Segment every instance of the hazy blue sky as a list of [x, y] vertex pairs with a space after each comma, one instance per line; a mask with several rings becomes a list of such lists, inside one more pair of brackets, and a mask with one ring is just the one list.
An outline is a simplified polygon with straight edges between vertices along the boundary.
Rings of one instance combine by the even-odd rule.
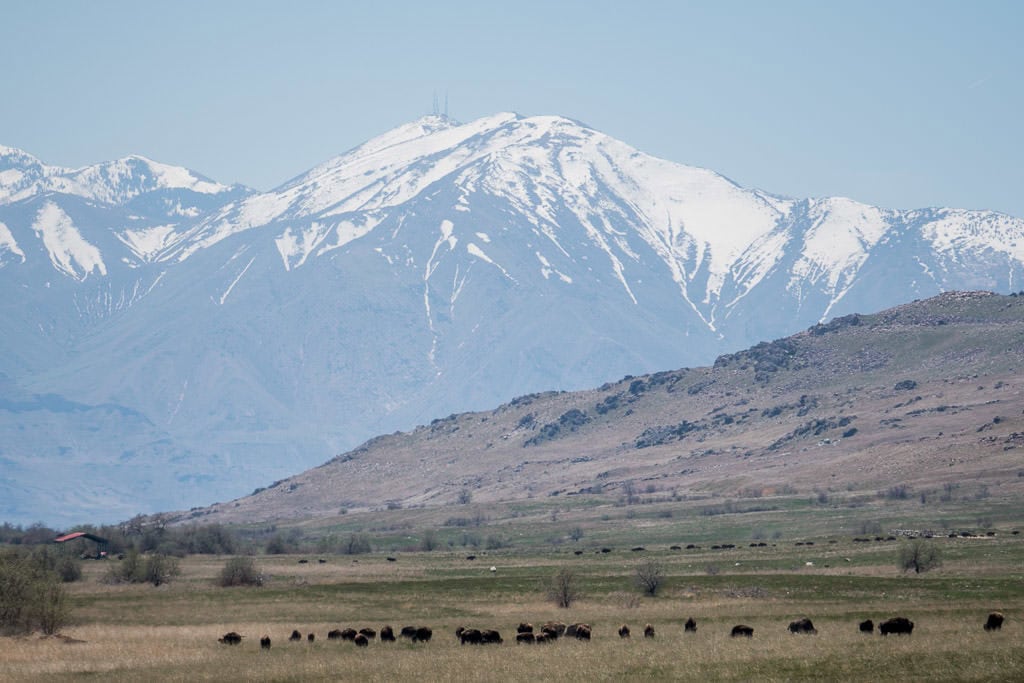
[[133, 153], [195, 169], [215, 179], [268, 189], [377, 134], [431, 111], [434, 92], [448, 92], [450, 115], [464, 121], [506, 110], [573, 117], [656, 156], [719, 171], [741, 184], [792, 196], [842, 195], [884, 206], [903, 208], [939, 205], [995, 209], [1024, 217], [1024, 10], [1021, 2], [668, 2], [440, 1], [392, 2], [212, 1], [136, 2], [0, 2], [0, 143], [21, 148], [52, 164], [79, 166]]

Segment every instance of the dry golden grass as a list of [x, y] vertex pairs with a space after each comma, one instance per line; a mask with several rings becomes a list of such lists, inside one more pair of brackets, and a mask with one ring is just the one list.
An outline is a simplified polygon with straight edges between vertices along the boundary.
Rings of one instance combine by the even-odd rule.
[[[75, 622], [64, 630], [64, 638], [0, 638], [0, 681], [57, 680], [92, 676], [114, 681], [287, 680], [363, 680], [367, 681], [688, 680], [755, 681], [902, 679], [909, 680], [1021, 680], [1024, 670], [1023, 638], [1024, 598], [1020, 572], [1021, 540], [1008, 537], [988, 546], [964, 545], [966, 555], [926, 578], [902, 577], [891, 567], [856, 560], [877, 551], [866, 547], [820, 548], [820, 552], [854, 555], [852, 565], [832, 569], [744, 571], [744, 567], [769, 551], [739, 548], [734, 555], [741, 564], [712, 577], [699, 570], [712, 556], [661, 555], [668, 577], [664, 592], [656, 598], [628, 600], [634, 556], [572, 558], [540, 554], [491, 554], [481, 566], [456, 553], [403, 554], [395, 564], [375, 555], [298, 564], [295, 557], [260, 558], [259, 563], [272, 579], [262, 588], [216, 588], [213, 580], [227, 558], [187, 558], [180, 579], [168, 586], [107, 586], [97, 582], [103, 563], [87, 564], [85, 581], [72, 586]], [[429, 625], [435, 632], [431, 643], [372, 643], [367, 649], [325, 639], [329, 629]], [[595, 630], [592, 642], [561, 641], [547, 646], [514, 645], [515, 624], [550, 620], [589, 622]], [[569, 565], [578, 570], [586, 597], [566, 611], [545, 602], [539, 581], [557, 567]], [[917, 624], [910, 638], [860, 635], [856, 623], [867, 616], [877, 621], [896, 614], [908, 615]], [[492, 646], [460, 646], [452, 633], [459, 626], [500, 629], [507, 642]], [[785, 626], [799, 616], [811, 616], [820, 633], [816, 636], [791, 636]], [[985, 614], [996, 607], [1009, 617], [1002, 632], [986, 633], [981, 628]], [[732, 639], [728, 632], [738, 622], [754, 627], [754, 639]], [[806, 548], [781, 547], [770, 551], [795, 564]], [[286, 641], [293, 628], [317, 634], [315, 643]], [[245, 636], [239, 646], [220, 645], [217, 639], [230, 630]], [[691, 615], [699, 622], [697, 634], [683, 634], [682, 623]], [[630, 624], [635, 637], [623, 642], [616, 633], [620, 623]], [[652, 623], [658, 635], [651, 641], [640, 637], [644, 623]], [[261, 651], [258, 638], [266, 634], [274, 639], [271, 651]], [[491, 562], [501, 568], [493, 576], [487, 569]]]

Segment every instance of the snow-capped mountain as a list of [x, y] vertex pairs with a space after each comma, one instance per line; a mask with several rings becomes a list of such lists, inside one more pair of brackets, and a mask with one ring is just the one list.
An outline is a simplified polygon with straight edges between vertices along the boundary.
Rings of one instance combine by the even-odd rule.
[[741, 187], [712, 171], [662, 161], [565, 117], [498, 115], [463, 124], [436, 115], [396, 128], [264, 194], [226, 187], [187, 171], [135, 157], [74, 171], [47, 167], [25, 153], [0, 147], [0, 281], [6, 330], [0, 341], [0, 501], [0, 519], [54, 518], [46, 506], [54, 471], [73, 473], [81, 503], [63, 509], [76, 519], [124, 516], [121, 511], [179, 507], [235, 496], [316, 463], [369, 437], [462, 410], [490, 407], [527, 391], [586, 388], [629, 374], [710, 363], [716, 355], [787, 334], [833, 316], [882, 308], [949, 289], [1013, 290], [1024, 276], [1024, 221], [988, 211], [882, 209], [839, 198], [795, 200]]

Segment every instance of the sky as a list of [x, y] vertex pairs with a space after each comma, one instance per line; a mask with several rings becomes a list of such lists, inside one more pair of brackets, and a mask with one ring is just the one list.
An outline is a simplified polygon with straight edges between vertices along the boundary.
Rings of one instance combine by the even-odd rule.
[[453, 118], [465, 122], [502, 111], [569, 116], [657, 157], [715, 170], [742, 185], [792, 197], [845, 196], [891, 209], [942, 206], [997, 210], [1024, 218], [1024, 41], [1020, 40], [1024, 3], [983, 1], [665, 1], [362, 1], [335, 2], [235, 0], [0, 2], [0, 143], [25, 150], [49, 164], [76, 167], [135, 154], [193, 169], [217, 181], [268, 190], [378, 134], [432, 112], [435, 95]]

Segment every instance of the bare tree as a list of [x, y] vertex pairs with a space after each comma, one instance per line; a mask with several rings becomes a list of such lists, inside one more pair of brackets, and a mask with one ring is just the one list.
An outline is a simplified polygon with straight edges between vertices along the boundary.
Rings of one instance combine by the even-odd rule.
[[917, 574], [923, 573], [939, 567], [942, 563], [941, 554], [937, 546], [922, 539], [916, 538], [901, 546], [898, 561], [900, 569], [905, 572], [913, 571]]
[[639, 563], [636, 568], [636, 574], [635, 579], [638, 586], [642, 589], [644, 593], [650, 596], [654, 596], [663, 584], [664, 580], [664, 575], [660, 563], [653, 559], [647, 559]]
[[580, 592], [576, 575], [571, 569], [563, 568], [556, 572], [551, 578], [548, 584], [548, 598], [561, 608], [567, 608], [580, 598]]

